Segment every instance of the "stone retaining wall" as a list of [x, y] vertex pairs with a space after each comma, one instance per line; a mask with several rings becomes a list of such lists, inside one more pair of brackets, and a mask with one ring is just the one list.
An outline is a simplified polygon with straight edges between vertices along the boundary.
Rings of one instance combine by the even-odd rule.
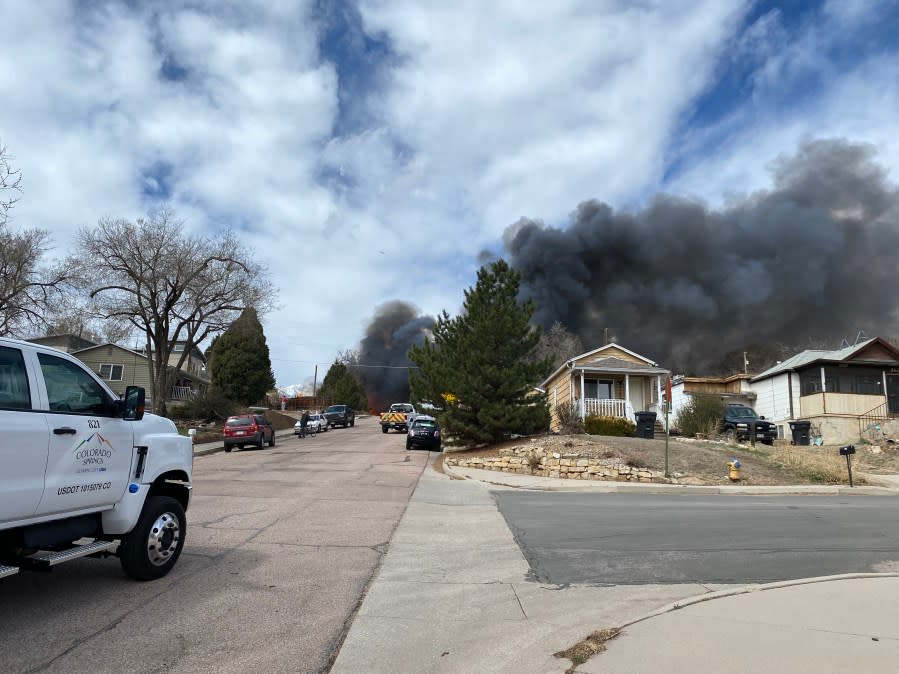
[[555, 478], [584, 479], [641, 482], [669, 482], [662, 472], [654, 472], [647, 468], [630, 466], [623, 462], [621, 458], [605, 458], [583, 457], [575, 453], [548, 452], [545, 448], [524, 446], [500, 450], [500, 457], [454, 457], [450, 454], [444, 457], [444, 462], [455, 466], [517, 473]]

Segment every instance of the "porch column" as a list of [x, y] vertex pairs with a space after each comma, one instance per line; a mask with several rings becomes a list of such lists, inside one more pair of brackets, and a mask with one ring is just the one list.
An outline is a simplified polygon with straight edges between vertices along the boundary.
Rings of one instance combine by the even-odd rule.
[[585, 418], [585, 400], [584, 377], [584, 372], [585, 371], [581, 370], [580, 377], [580, 399], [581, 417], [583, 421]]
[[887, 394], [887, 374], [885, 368], [882, 373], [882, 381], [883, 379], [882, 388], [882, 393], [886, 401], [888, 401]]
[[629, 374], [625, 374], [625, 415], [627, 415], [627, 406], [630, 401], [629, 377]]
[[[657, 413], [661, 413], [662, 409], [662, 401], [661, 394], [662, 396], [661, 381], [661, 375], [656, 375], [656, 397]], [[670, 401], [666, 401], [666, 405], [670, 405]]]
[[820, 373], [822, 393], [826, 393], [826, 385], [825, 370], [823, 366], [820, 369]]

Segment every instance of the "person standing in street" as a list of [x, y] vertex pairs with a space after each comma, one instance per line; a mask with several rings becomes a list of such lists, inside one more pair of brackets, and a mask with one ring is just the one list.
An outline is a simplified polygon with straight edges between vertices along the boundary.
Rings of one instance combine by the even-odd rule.
[[307, 427], [310, 417], [308, 410], [304, 410], [301, 416], [300, 422], [301, 424], [300, 433], [300, 437], [302, 438], [306, 437], [307, 431]]

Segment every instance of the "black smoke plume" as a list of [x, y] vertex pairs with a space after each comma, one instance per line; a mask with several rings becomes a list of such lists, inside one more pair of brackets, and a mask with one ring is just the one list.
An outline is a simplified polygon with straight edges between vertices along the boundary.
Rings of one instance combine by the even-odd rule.
[[560, 229], [524, 218], [508, 228], [504, 236], [511, 264], [522, 273], [523, 294], [537, 300], [537, 320], [546, 327], [558, 320], [582, 339], [587, 350], [603, 345], [606, 328], [622, 344], [676, 371], [703, 374], [720, 362], [724, 355], [754, 343], [778, 343], [792, 345], [850, 342], [862, 331], [868, 336], [893, 336], [897, 325], [896, 291], [899, 286], [899, 191], [875, 161], [873, 148], [836, 139], [804, 142], [796, 154], [772, 163], [772, 187], [714, 209], [694, 200], [661, 194], [637, 212], [616, 212], [603, 202], [589, 201], [578, 205], [567, 228]]
[[421, 315], [417, 308], [401, 300], [393, 300], [379, 306], [360, 343], [357, 373], [366, 391], [370, 410], [383, 412], [392, 402], [408, 402], [410, 393], [408, 367], [412, 365], [407, 356], [410, 346], [422, 343], [435, 324], [433, 316]]

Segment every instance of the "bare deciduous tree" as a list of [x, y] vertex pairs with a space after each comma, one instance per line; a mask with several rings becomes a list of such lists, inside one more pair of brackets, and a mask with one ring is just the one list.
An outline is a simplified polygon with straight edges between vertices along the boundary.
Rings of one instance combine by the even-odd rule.
[[11, 159], [6, 147], [0, 144], [0, 227], [8, 222], [9, 212], [19, 198], [11, 194], [20, 192], [21, 172], [10, 165], [9, 160]]
[[584, 352], [582, 340], [576, 335], [572, 333], [560, 322], [556, 321], [550, 328], [542, 333], [540, 340], [532, 355], [533, 360], [551, 359], [553, 370], [569, 359]]
[[49, 308], [60, 295], [61, 289], [69, 273], [64, 265], [51, 268], [43, 268], [40, 262], [49, 248], [49, 233], [39, 229], [27, 229], [18, 234], [10, 229], [9, 213], [19, 198], [10, 194], [20, 192], [21, 174], [9, 164], [9, 156], [5, 147], [0, 146], [0, 335], [15, 335], [22, 336], [46, 324], [45, 315]]
[[176, 219], [171, 211], [162, 210], [132, 222], [121, 219], [105, 219], [93, 228], [83, 228], [78, 235], [81, 265], [81, 283], [88, 289], [97, 317], [128, 321], [144, 336], [151, 359], [152, 401], [155, 413], [166, 414], [166, 398], [170, 383], [169, 361], [177, 342], [185, 344], [179, 359], [173, 366], [181, 369], [192, 349], [211, 335], [224, 331], [245, 307], [254, 307], [260, 314], [272, 307], [274, 292], [265, 267], [255, 261], [253, 252], [229, 230], [212, 237], [185, 234], [183, 222]]

